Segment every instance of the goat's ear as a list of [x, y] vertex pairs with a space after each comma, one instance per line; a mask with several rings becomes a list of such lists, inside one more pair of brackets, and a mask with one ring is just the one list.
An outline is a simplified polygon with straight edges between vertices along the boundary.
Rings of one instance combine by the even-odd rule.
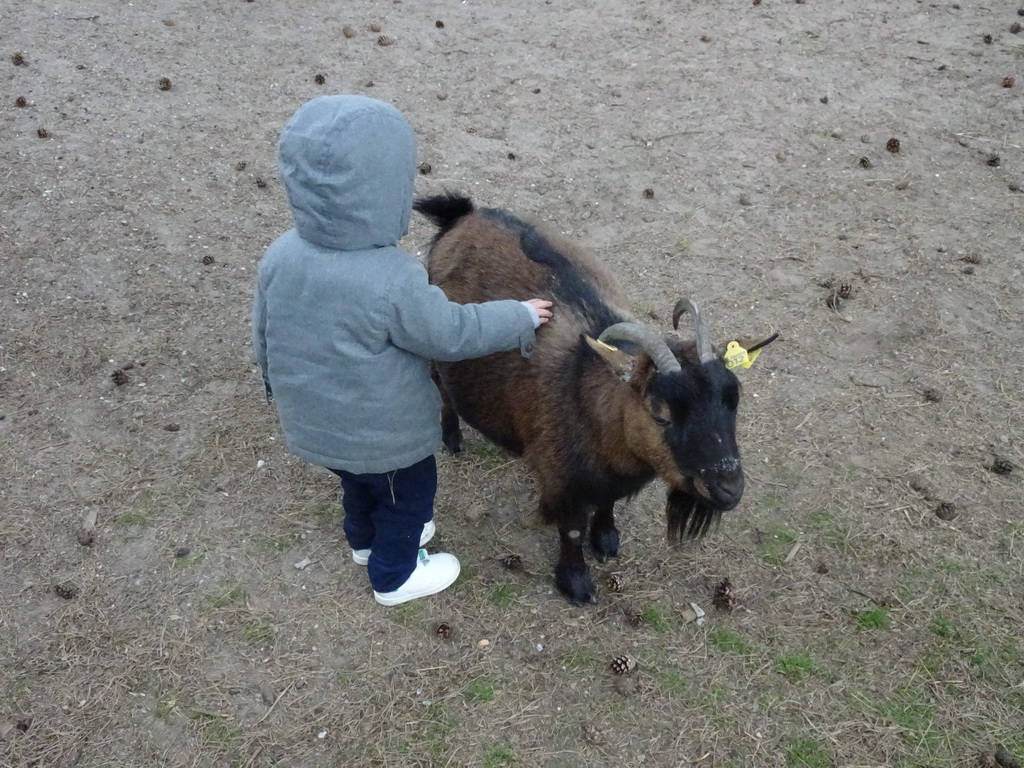
[[747, 337], [738, 337], [733, 340], [746, 351], [751, 352], [759, 350], [774, 341], [779, 337], [780, 333], [775, 333], [770, 336], [765, 338]]
[[622, 350], [604, 343], [584, 334], [583, 337], [588, 346], [600, 356], [610, 367], [617, 377], [624, 381], [629, 381], [634, 371], [635, 361], [633, 357]]

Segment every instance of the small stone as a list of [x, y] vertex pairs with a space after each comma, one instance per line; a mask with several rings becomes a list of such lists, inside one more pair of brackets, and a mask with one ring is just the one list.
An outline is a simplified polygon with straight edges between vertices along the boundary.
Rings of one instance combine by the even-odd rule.
[[478, 641], [477, 646], [480, 648], [484, 648], [490, 645], [490, 640], [485, 638]]

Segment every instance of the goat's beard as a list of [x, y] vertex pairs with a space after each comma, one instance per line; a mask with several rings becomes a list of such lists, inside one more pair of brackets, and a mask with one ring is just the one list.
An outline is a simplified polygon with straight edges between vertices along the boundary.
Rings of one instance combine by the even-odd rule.
[[716, 531], [723, 513], [697, 494], [687, 490], [673, 489], [668, 494], [666, 507], [667, 537], [670, 543], [677, 544], [687, 539], [692, 540], [703, 538], [714, 524]]

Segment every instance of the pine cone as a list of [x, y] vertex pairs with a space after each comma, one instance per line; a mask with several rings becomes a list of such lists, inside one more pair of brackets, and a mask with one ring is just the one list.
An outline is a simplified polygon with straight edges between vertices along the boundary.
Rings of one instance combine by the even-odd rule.
[[511, 554], [501, 558], [500, 561], [505, 568], [511, 571], [521, 571], [523, 566], [521, 557], [517, 554]]
[[995, 456], [990, 467], [989, 466], [990, 471], [996, 474], [1005, 475], [1009, 474], [1014, 470], [1015, 466], [1009, 459], [1003, 456]]
[[731, 582], [728, 578], [724, 578], [715, 588], [713, 598], [713, 604], [720, 610], [729, 611], [736, 607], [737, 602], [734, 588]]
[[645, 621], [644, 614], [634, 606], [630, 606], [625, 609], [624, 614], [629, 624], [634, 627], [639, 627], [643, 625]]
[[614, 658], [610, 663], [609, 667], [614, 674], [618, 675], [622, 675], [636, 668], [637, 663], [634, 657], [627, 654], [623, 654]]
[[452, 633], [452, 629], [448, 623], [444, 622], [440, 622], [436, 627], [435, 632], [438, 638], [442, 640], [447, 640], [451, 638]]
[[623, 588], [625, 587], [626, 581], [622, 573], [618, 572], [614, 572], [609, 574], [606, 580], [608, 589], [612, 592], [622, 592]]
[[78, 594], [78, 589], [72, 584], [68, 582], [53, 585], [53, 592], [63, 599], [68, 600], [74, 599]]

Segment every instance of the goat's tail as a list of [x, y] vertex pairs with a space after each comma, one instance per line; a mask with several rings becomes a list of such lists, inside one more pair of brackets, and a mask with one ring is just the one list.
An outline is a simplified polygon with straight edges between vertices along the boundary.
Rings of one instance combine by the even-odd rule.
[[438, 239], [453, 227], [462, 218], [474, 212], [475, 208], [469, 197], [450, 193], [417, 199], [413, 206], [414, 210], [422, 214], [438, 227], [440, 231], [436, 234]]

